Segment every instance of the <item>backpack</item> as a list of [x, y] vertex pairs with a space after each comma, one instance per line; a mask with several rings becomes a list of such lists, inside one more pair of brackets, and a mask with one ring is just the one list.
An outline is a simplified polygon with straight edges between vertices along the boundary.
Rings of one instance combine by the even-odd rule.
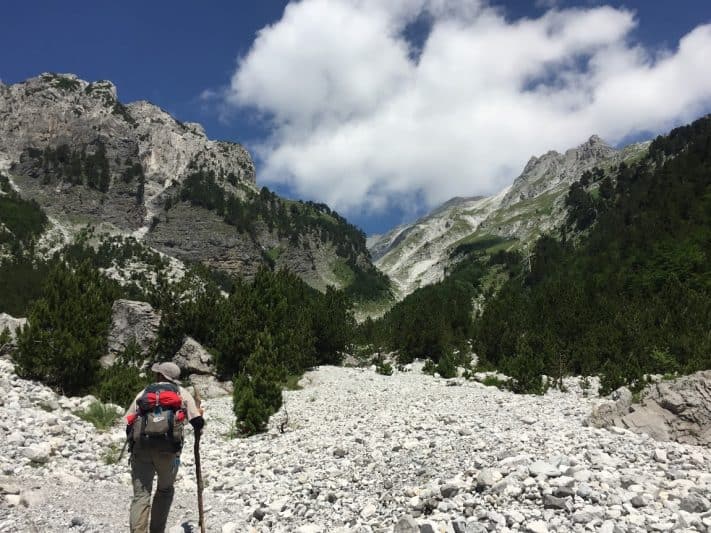
[[171, 383], [156, 383], [147, 387], [137, 402], [137, 414], [131, 425], [131, 433], [133, 444], [140, 443], [142, 447], [155, 445], [159, 446], [169, 442], [177, 453], [182, 447], [183, 443], [183, 428], [186, 417], [186, 413], [182, 406], [182, 401], [179, 388]]

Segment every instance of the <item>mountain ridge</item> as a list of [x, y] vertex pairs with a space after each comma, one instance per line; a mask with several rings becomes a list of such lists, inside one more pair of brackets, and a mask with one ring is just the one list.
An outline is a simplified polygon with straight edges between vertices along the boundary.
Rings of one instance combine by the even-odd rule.
[[598, 135], [593, 135], [585, 142], [562, 153], [552, 150], [538, 156], [532, 156], [512, 184], [492, 196], [467, 198], [454, 197], [413, 223], [399, 226], [390, 232], [369, 241], [369, 248], [377, 266], [392, 279], [399, 292], [398, 297], [402, 298], [417, 288], [441, 280], [446, 270], [452, 263], [450, 256], [456, 246], [469, 242], [482, 241], [494, 238], [496, 248], [513, 249], [530, 245], [538, 236], [557, 227], [565, 218], [564, 196], [571, 184], [579, 179], [583, 173], [599, 166], [607, 168], [637, 158], [647, 150], [649, 142], [634, 144], [618, 150], [605, 143]]

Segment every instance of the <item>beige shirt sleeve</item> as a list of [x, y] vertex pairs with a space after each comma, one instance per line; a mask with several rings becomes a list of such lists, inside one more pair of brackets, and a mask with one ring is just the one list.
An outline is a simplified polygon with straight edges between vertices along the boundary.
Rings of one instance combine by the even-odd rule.
[[202, 416], [193, 397], [187, 389], [180, 387], [180, 394], [183, 400], [183, 405], [186, 410], [188, 420], [191, 420], [199, 416]]

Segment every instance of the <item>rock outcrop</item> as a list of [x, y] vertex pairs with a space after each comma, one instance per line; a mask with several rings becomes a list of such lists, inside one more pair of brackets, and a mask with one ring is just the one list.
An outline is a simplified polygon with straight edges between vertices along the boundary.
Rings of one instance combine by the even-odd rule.
[[135, 343], [143, 355], [147, 354], [152, 343], [156, 338], [161, 319], [160, 314], [155, 311], [149, 303], [120, 299], [115, 301], [112, 307], [112, 320], [108, 338], [108, 346], [109, 354], [102, 359], [102, 365], [111, 366], [116, 358], [120, 354], [131, 344]]
[[[33, 176], [37, 171], [29, 151], [63, 146], [78, 147], [93, 155], [100, 145], [105, 150], [112, 181], [101, 206], [92, 206], [95, 199], [89, 191], [66, 184], [50, 188], [52, 193], [62, 195], [61, 206], [40, 194], [43, 187], [32, 187], [33, 196], [39, 196], [43, 203], [59, 214], [98, 215], [102, 221], [111, 221], [120, 226], [134, 229], [150, 222], [150, 217], [162, 200], [161, 194], [173, 185], [183, 181], [193, 168], [201, 168], [218, 176], [235, 176], [235, 182], [255, 188], [255, 169], [249, 153], [237, 143], [209, 140], [200, 125], [181, 123], [157, 106], [141, 101], [125, 105], [119, 101], [116, 87], [109, 81], [86, 82], [71, 74], [54, 74], [46, 73], [21, 83], [0, 86], [0, 158], [15, 163], [14, 174]], [[126, 171], [135, 164], [140, 165], [144, 179], [141, 198], [134, 196], [138, 183], [127, 178]], [[127, 214], [124, 209], [128, 205], [126, 195], [133, 204]]]
[[594, 409], [588, 422], [597, 427], [606, 427], [615, 426], [625, 428], [637, 433], [645, 433], [660, 441], [669, 441], [706, 446], [711, 445], [711, 371], [704, 371], [670, 381], [664, 381], [649, 386], [643, 393], [643, 400], [638, 404], [631, 404], [631, 396], [619, 399], [613, 402], [605, 402]]
[[184, 342], [182, 346], [173, 358], [173, 362], [179, 366], [183, 374], [210, 374], [212, 370], [211, 366], [212, 360], [212, 355], [200, 344], [189, 336]]
[[613, 425], [620, 425], [622, 417], [629, 414], [632, 403], [632, 393], [627, 387], [621, 387], [612, 393], [609, 399], [602, 401], [594, 407], [590, 416], [586, 422], [593, 427], [602, 428], [609, 427]]

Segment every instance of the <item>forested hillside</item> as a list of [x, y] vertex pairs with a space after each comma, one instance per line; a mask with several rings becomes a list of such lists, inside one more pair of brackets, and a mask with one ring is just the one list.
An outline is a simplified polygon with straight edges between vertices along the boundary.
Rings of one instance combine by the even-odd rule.
[[692, 372], [710, 367], [711, 355], [711, 118], [707, 117], [653, 141], [647, 158], [634, 166], [621, 165], [614, 177], [615, 189], [591, 195], [582, 186], [570, 193], [570, 226], [586, 227], [596, 223], [577, 246], [572, 239], [541, 238], [533, 252], [530, 268], [506, 284], [475, 323], [476, 346], [482, 359], [529, 383], [525, 389], [536, 389], [540, 384], [532, 377], [543, 373], [557, 377], [565, 373], [586, 374], [601, 373], [607, 391], [625, 383], [640, 387], [644, 373]]
[[[414, 292], [377, 323], [365, 323], [361, 329], [363, 340], [397, 350], [404, 362], [415, 356], [431, 357], [435, 361], [452, 353], [470, 337], [482, 367], [498, 368], [514, 378], [510, 386], [521, 392], [541, 392], [544, 387], [543, 374], [557, 379], [568, 374], [601, 374], [605, 391], [624, 384], [641, 387], [645, 373], [693, 372], [711, 365], [711, 151], [711, 118], [707, 117], [653, 141], [647, 156], [634, 165], [621, 164], [611, 174], [596, 170], [584, 173], [566, 196], [568, 218], [560, 233], [539, 238], [526, 260], [514, 253], [484, 254], [471, 249], [444, 282]], [[499, 272], [509, 278], [493, 296], [482, 284], [482, 266], [494, 263], [505, 265]], [[481, 313], [475, 312], [475, 296], [488, 296]]]
[[[133, 238], [97, 236], [90, 230], [44, 259], [32, 252], [48, 221], [38, 205], [21, 199], [3, 179], [0, 218], [0, 310], [28, 317], [29, 325], [19, 335], [15, 360], [18, 372], [71, 394], [94, 392], [102, 398], [124, 402], [143, 381], [137, 366], [146, 356], [128, 347], [111, 368], [102, 369], [98, 360], [105, 354], [112, 303], [119, 297], [149, 302], [162, 316], [158, 336], [147, 357], [151, 360], [170, 359], [189, 335], [211, 352], [218, 375], [235, 383], [235, 410], [243, 432], [259, 432], [281, 403], [280, 389], [290, 376], [314, 365], [340, 363], [342, 357], [356, 349], [368, 355], [394, 350], [402, 364], [417, 358], [431, 359], [428, 369], [450, 377], [473, 349], [482, 368], [497, 368], [513, 378], [508, 385], [517, 392], [542, 392], [547, 386], [568, 374], [601, 375], [604, 392], [623, 384], [641, 387], [646, 373], [684, 373], [710, 367], [711, 355], [711, 116], [654, 140], [647, 155], [636, 164], [584, 173], [566, 196], [567, 219], [558, 234], [541, 237], [527, 256], [497, 248], [496, 241], [473, 242], [453, 249], [450, 268], [442, 282], [418, 290], [393, 307], [382, 319], [354, 325], [351, 295], [344, 290], [316, 291], [291, 272], [262, 269], [250, 280], [194, 264], [176, 278], [167, 259]], [[359, 242], [357, 231], [324, 206], [283, 201], [266, 190], [240, 207], [249, 211], [229, 222], [246, 234], [255, 220], [290, 239], [303, 225], [335, 242]], [[221, 194], [212, 198], [203, 178], [186, 181], [188, 193], [176, 202], [196, 202], [229, 218], [231, 199]]]

